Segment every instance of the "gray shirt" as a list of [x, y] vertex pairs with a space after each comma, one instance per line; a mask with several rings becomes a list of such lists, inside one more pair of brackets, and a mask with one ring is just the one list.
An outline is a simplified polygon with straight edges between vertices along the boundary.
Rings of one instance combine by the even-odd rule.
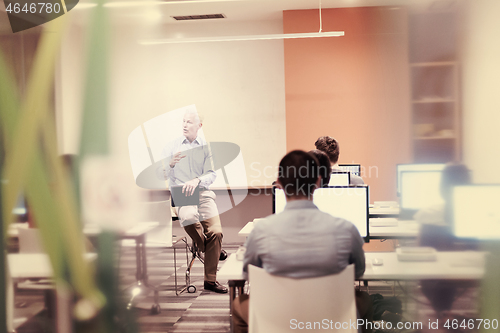
[[[172, 141], [165, 146], [162, 151], [162, 158], [164, 159], [163, 168], [159, 167], [156, 171], [157, 175], [160, 179], [169, 179], [169, 186], [176, 185], [181, 185], [190, 180], [196, 178], [200, 179], [199, 187], [206, 189], [213, 183], [216, 177], [216, 173], [213, 169], [212, 155], [207, 144], [202, 138], [198, 137], [191, 142], [183, 136]], [[175, 153], [182, 152], [186, 157], [183, 158], [171, 169], [169, 163]]]
[[264, 268], [268, 273], [283, 276], [295, 278], [307, 278], [339, 273], [349, 264], [355, 263], [355, 274], [357, 278], [362, 276], [365, 270], [365, 259], [362, 247], [364, 243], [356, 227], [351, 223], [343, 219], [334, 217], [321, 211], [309, 200], [288, 201], [283, 212], [268, 217], [264, 220], [258, 222], [245, 242], [246, 250], [244, 259], [243, 272], [246, 279], [249, 264]]

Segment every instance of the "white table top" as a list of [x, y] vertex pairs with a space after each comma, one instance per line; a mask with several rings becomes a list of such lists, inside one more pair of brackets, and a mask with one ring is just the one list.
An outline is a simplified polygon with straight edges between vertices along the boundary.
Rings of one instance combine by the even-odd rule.
[[420, 227], [419, 223], [415, 221], [397, 221], [398, 225], [396, 226], [374, 226], [370, 225], [369, 228], [370, 237], [385, 238], [399, 238], [397, 237], [406, 238], [415, 238], [418, 236]]
[[369, 214], [372, 215], [396, 215], [400, 213], [400, 211], [399, 207], [369, 207]]
[[248, 222], [247, 223], [238, 233], [238, 235], [242, 237], [246, 237], [250, 234], [254, 227], [254, 222], [252, 221]]
[[[419, 232], [419, 224], [415, 221], [398, 221], [398, 225], [390, 227], [385, 226], [383, 227], [375, 227], [370, 225], [369, 230], [371, 237], [384, 238], [384, 237], [391, 238], [403, 237], [401, 238], [417, 237]], [[237, 234], [242, 237], [247, 237], [252, 231], [255, 223], [251, 221], [246, 224]]]
[[[482, 278], [484, 274], [484, 262], [485, 252], [460, 251], [456, 252], [437, 252], [437, 261], [429, 262], [404, 262], [398, 261], [396, 252], [369, 252], [365, 253], [366, 261], [366, 268], [365, 273], [360, 280], [413, 280], [432, 279], [455, 280], [477, 280]], [[223, 266], [219, 271], [217, 275], [219, 279], [238, 280], [243, 279], [242, 271], [243, 261], [238, 261], [233, 253], [226, 260]], [[383, 266], [375, 266], [371, 264], [376, 257], [383, 260]]]
[[239, 280], [243, 279], [243, 275], [242, 271], [243, 267], [243, 261], [237, 260], [235, 254], [231, 254], [225, 261], [222, 267], [217, 273], [217, 278], [221, 280]]
[[17, 223], [12, 223], [9, 225], [7, 233], [8, 237], [18, 237], [19, 233], [19, 229], [26, 229], [30, 226], [29, 225], [28, 223], [19, 223], [15, 222]]
[[[420, 262], [398, 261], [397, 256], [395, 252], [371, 252], [365, 253], [366, 261], [366, 269], [362, 279], [369, 280], [415, 280], [432, 279], [455, 280], [477, 280], [482, 278], [484, 274], [484, 264], [485, 252], [461, 251], [455, 252], [437, 252], [437, 260], [430, 262]], [[372, 265], [374, 258], [383, 259], [383, 265], [379, 266]]]
[[[22, 253], [16, 253], [12, 254], [7, 254], [7, 260], [11, 276], [13, 280], [36, 278], [52, 278], [53, 272], [49, 257], [47, 254], [43, 253], [28, 254]], [[87, 253], [84, 257], [88, 260], [93, 260], [97, 257], [97, 253]]]
[[[140, 236], [150, 231], [159, 226], [159, 222], [140, 222], [135, 226], [127, 230], [120, 233], [119, 232], [120, 236], [129, 237], [135, 237]], [[84, 234], [88, 236], [94, 236], [100, 233], [102, 229], [99, 225], [94, 225], [86, 224], [83, 230]]]
[[[127, 230], [120, 234], [120, 235], [128, 237], [133, 237], [140, 236], [150, 231], [159, 226], [159, 222], [140, 222], [135, 226]], [[8, 237], [18, 237], [20, 228], [28, 228], [28, 223], [12, 223], [8, 229]], [[88, 236], [96, 236], [103, 230], [99, 225], [85, 224], [83, 230], [84, 234]]]

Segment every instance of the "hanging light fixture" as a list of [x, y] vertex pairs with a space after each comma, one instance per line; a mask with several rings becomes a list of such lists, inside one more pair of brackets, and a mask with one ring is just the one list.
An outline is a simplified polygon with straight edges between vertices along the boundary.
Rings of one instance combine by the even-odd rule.
[[321, 0], [319, 0], [319, 24], [320, 22], [319, 32], [311, 33], [298, 33], [276, 34], [252, 35], [230, 36], [205, 37], [185, 38], [158, 39], [152, 40], [145, 40], [138, 42], [142, 45], [176, 44], [183, 43], [215, 42], [236, 41], [272, 40], [283, 39], [313, 38], [330, 37], [337, 37], [344, 36], [344, 31], [340, 31], [322, 32], [322, 25]]

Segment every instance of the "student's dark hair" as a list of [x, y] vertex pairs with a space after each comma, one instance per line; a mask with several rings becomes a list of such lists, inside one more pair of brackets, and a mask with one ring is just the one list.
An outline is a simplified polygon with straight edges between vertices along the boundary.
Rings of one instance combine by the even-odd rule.
[[278, 179], [287, 197], [296, 196], [310, 198], [316, 187], [316, 182], [319, 175], [319, 164], [316, 158], [307, 152], [299, 150], [294, 150], [285, 155], [280, 162], [279, 169]]
[[467, 185], [471, 183], [470, 172], [468, 168], [464, 164], [452, 163], [448, 163], [445, 167], [442, 172], [440, 187], [441, 194], [443, 198], [446, 202], [450, 201], [453, 187], [460, 185]]
[[452, 195], [453, 187], [461, 185], [467, 185], [471, 183], [470, 171], [464, 164], [452, 163], [448, 163], [442, 171], [440, 187], [441, 195], [445, 202], [445, 219], [449, 226], [452, 222], [452, 210], [453, 206], [452, 199]]
[[331, 163], [329, 158], [327, 154], [319, 149], [308, 151], [310, 155], [311, 154], [318, 160], [319, 164], [319, 175], [322, 177], [320, 187], [324, 187], [328, 186], [330, 180], [331, 174]]
[[331, 163], [334, 164], [338, 162], [339, 156], [339, 152], [340, 152], [338, 143], [333, 137], [327, 136], [322, 136], [316, 140], [315, 145], [316, 149], [318, 149], [324, 152], [328, 155], [329, 158]]

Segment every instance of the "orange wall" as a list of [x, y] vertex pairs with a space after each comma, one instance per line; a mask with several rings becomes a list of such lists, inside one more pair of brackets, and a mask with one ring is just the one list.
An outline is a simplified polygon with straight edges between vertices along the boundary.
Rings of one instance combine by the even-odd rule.
[[[392, 7], [360, 7], [358, 8], [322, 9], [323, 31], [345, 30], [345, 37], [284, 40], [287, 150], [300, 149], [309, 150], [314, 148], [314, 142], [319, 136], [328, 135], [335, 137], [340, 143], [340, 163], [360, 163], [364, 168], [364, 180], [370, 187], [370, 200], [396, 200], [396, 163], [410, 163], [410, 124], [407, 14], [404, 9], [389, 9]], [[295, 10], [283, 12], [284, 33], [315, 32], [319, 30], [319, 10]]]

